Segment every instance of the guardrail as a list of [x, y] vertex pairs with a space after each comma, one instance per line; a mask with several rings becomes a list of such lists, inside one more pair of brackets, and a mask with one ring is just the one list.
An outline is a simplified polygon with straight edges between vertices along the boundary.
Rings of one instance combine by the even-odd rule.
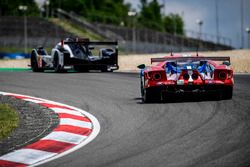
[[205, 51], [206, 50], [225, 50], [232, 49], [232, 47], [227, 45], [221, 44], [217, 44], [212, 41], [204, 41], [197, 39], [189, 37], [174, 35], [167, 33], [161, 32], [157, 32], [152, 30], [146, 29], [136, 29], [120, 26], [111, 25], [96, 23], [91, 23], [82, 17], [72, 12], [70, 13], [66, 12], [61, 9], [57, 9], [55, 12], [58, 17], [62, 19], [66, 19], [87, 29], [94, 32], [103, 37], [109, 39], [113, 39], [119, 40], [119, 45], [121, 49], [127, 53], [135, 52], [136, 53], [150, 53], [161, 52], [178, 51], [178, 52], [183, 51], [195, 51], [199, 46], [199, 50]]

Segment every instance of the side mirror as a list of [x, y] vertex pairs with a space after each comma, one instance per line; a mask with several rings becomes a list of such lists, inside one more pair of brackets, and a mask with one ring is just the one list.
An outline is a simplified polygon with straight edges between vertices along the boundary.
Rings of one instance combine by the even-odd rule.
[[138, 65], [137, 68], [141, 69], [145, 69], [146, 65], [145, 67], [145, 64], [140, 64], [142, 65]]
[[230, 66], [232, 64], [230, 62], [224, 61], [223, 64], [224, 65]]

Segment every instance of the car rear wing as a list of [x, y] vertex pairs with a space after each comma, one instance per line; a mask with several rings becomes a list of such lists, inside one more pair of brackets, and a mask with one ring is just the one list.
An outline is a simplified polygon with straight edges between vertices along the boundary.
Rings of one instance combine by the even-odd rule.
[[167, 61], [171, 62], [186, 61], [190, 60], [199, 61], [206, 61], [210, 60], [215, 61], [228, 61], [230, 64], [230, 57], [169, 57], [165, 58], [151, 58], [151, 64], [155, 62], [160, 62]]
[[75, 43], [86, 45], [118, 45], [118, 42], [116, 41], [89, 41], [89, 39], [77, 39], [73, 41], [66, 41], [62, 40], [61, 43], [66, 44], [77, 44]]
[[118, 54], [118, 41], [89, 41], [89, 39], [79, 39], [78, 41], [78, 39], [74, 41], [66, 41], [62, 40], [61, 42], [61, 46], [63, 46], [65, 44], [78, 44], [76, 43], [89, 46], [90, 45], [111, 45], [115, 46], [116, 53]]

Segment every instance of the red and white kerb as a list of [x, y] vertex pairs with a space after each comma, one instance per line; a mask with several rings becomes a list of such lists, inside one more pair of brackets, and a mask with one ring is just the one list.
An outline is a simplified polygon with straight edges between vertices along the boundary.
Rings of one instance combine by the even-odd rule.
[[0, 157], [0, 166], [12, 167], [35, 166], [39, 165], [52, 160], [60, 157], [76, 150], [85, 145], [94, 139], [98, 134], [100, 130], [100, 126], [98, 120], [94, 116], [87, 112], [83, 110], [70, 106], [64, 104], [51, 101], [39, 98], [29, 96], [10, 93], [0, 92], [0, 94], [8, 96], [12, 96], [23, 100], [32, 102], [47, 107], [57, 113], [60, 121], [58, 126], [49, 134], [38, 141], [34, 143], [28, 145], [22, 148], [6, 154]]

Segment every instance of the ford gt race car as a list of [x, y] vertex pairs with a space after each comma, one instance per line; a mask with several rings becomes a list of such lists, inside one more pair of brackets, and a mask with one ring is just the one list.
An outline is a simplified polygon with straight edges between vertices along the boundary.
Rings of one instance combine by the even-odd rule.
[[186, 94], [200, 94], [204, 93], [216, 95], [217, 99], [231, 99], [233, 94], [233, 88], [234, 84], [233, 71], [230, 65], [230, 57], [213, 57], [191, 56], [174, 56], [173, 55], [162, 58], [152, 58], [150, 63], [158, 63], [155, 65], [146, 67], [143, 63], [137, 67], [140, 69], [141, 94], [143, 102], [148, 103], [146, 102], [158, 101], [166, 99], [169, 99], [174, 96]]
[[[55, 70], [55, 72], [61, 72], [68, 69], [73, 69], [79, 72], [82, 72], [90, 70], [100, 70], [104, 72], [111, 72], [119, 68], [118, 63], [118, 42], [103, 42], [89, 41], [89, 39], [83, 38], [68, 38], [63, 40], [54, 47], [51, 52], [50, 56], [43, 47], [39, 47], [32, 50], [31, 55], [31, 67], [34, 72], [42, 72], [45, 70]], [[104, 48], [99, 48], [97, 49], [94, 47], [107, 46], [112, 44], [112, 47]]]

